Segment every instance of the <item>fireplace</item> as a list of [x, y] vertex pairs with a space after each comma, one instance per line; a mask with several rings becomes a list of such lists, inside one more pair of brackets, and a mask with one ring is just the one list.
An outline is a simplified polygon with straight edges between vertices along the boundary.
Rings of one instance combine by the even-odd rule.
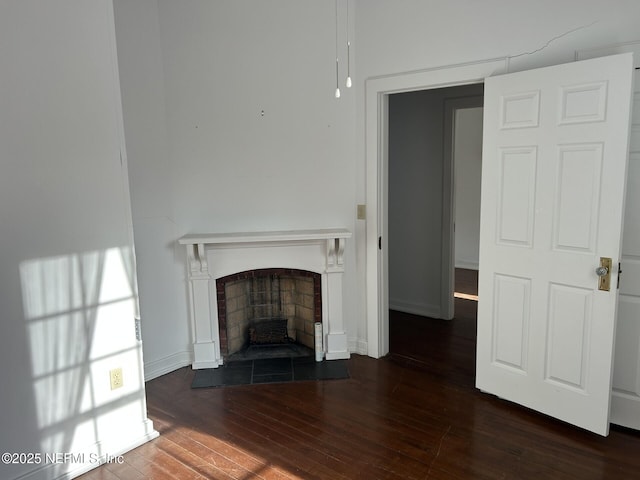
[[[261, 322], [244, 319], [235, 327], [232, 335], [229, 330], [230, 306], [239, 310], [253, 309], [252, 317], [287, 318], [287, 337], [308, 348], [312, 336], [310, 322], [300, 326], [300, 317], [309, 316], [309, 310], [313, 311], [313, 323], [321, 323], [321, 356], [329, 360], [350, 358], [343, 316], [343, 283], [345, 243], [352, 233], [344, 229], [323, 229], [317, 230], [208, 234], [192, 234], [179, 238], [179, 243], [186, 246], [187, 256], [189, 311], [193, 341], [193, 369], [214, 368], [222, 365], [240, 344], [248, 343], [249, 330]], [[239, 300], [228, 297], [225, 289], [235, 283], [236, 297], [246, 296], [247, 285], [237, 286], [249, 276], [252, 282], [264, 284], [261, 294], [266, 300], [260, 304], [241, 307], [229, 304]], [[275, 283], [286, 283], [284, 290], [279, 286], [281, 297], [313, 288], [313, 296], [307, 293], [301, 304], [290, 304], [287, 299], [273, 302]], [[238, 332], [238, 340], [229, 340]], [[263, 309], [258, 314], [256, 308]]]
[[321, 274], [302, 270], [279, 268], [246, 271], [216, 279], [216, 291], [221, 354], [224, 360], [239, 359], [270, 358], [281, 356], [295, 356], [312, 355], [314, 347], [314, 323], [322, 321]]

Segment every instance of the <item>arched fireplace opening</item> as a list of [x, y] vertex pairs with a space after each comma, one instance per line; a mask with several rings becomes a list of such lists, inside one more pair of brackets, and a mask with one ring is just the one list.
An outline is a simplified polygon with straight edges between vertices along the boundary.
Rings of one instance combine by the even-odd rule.
[[321, 274], [304, 270], [277, 268], [269, 268], [241, 272], [216, 279], [216, 287], [221, 355], [225, 362], [266, 358], [310, 356], [314, 355], [314, 324], [322, 320]]

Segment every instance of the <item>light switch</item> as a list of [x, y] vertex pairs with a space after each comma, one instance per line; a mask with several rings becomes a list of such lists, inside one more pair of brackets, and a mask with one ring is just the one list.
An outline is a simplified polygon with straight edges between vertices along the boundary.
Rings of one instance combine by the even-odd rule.
[[362, 204], [358, 204], [357, 207], [357, 219], [361, 220], [365, 220], [366, 218], [366, 205]]

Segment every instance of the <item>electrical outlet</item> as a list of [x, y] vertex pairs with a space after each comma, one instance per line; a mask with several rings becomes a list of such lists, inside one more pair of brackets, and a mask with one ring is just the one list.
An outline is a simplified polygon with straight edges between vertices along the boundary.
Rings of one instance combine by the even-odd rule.
[[123, 386], [123, 378], [122, 369], [121, 367], [110, 370], [110, 378], [111, 390], [114, 390]]

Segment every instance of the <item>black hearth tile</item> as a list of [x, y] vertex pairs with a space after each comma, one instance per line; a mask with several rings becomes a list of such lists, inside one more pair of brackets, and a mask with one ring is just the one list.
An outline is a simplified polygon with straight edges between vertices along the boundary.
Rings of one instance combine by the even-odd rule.
[[220, 386], [239, 385], [245, 385], [251, 383], [252, 373], [252, 365], [246, 365], [244, 366], [239, 366], [222, 369], [218, 378], [219, 384]]
[[206, 369], [196, 370], [191, 388], [204, 388], [239, 385], [274, 383], [280, 383], [294, 381], [308, 381], [350, 378], [346, 360], [337, 360], [317, 362], [312, 358], [287, 358], [232, 362], [215, 369]]
[[226, 363], [225, 362], [225, 367], [228, 368], [252, 368], [253, 364], [253, 360], [234, 360]]
[[292, 359], [292, 362], [294, 366], [300, 364], [314, 364], [319, 363], [321, 362], [316, 362], [315, 357], [316, 356], [306, 356], [302, 357], [297, 357]]
[[284, 374], [292, 372], [292, 367], [291, 358], [277, 358], [275, 359], [268, 359], [254, 360], [254, 376], [259, 375]]
[[291, 382], [293, 379], [293, 371], [281, 373], [275, 373], [260, 375], [253, 375], [252, 383], [255, 384], [274, 383]]

